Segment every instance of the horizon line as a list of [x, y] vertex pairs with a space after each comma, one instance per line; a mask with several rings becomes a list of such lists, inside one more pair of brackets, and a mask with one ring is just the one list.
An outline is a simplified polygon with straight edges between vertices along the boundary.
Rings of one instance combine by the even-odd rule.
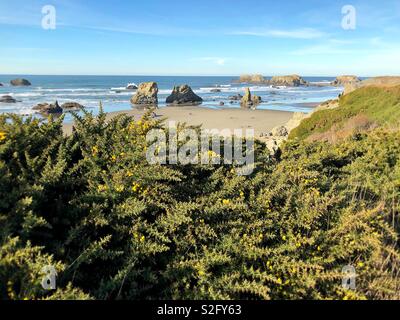
[[[0, 73], [0, 76], [80, 76], [84, 77], [86, 76], [111, 77], [115, 76], [124, 77], [182, 77], [239, 77], [242, 75], [255, 75], [260, 74], [264, 77], [283, 76], [295, 75], [296, 74], [304, 78], [307, 77], [336, 77], [346, 75], [354, 75], [360, 78], [366, 78], [377, 77], [376, 75], [372, 76], [357, 75], [350, 73], [345, 74], [345, 73], [333, 75], [303, 75], [295, 73], [285, 74], [265, 75], [261, 73], [251, 73], [229, 74], [157, 74], [96, 74], [36, 74], [14, 73], [6, 74]], [[400, 76], [400, 75], [379, 75], [382, 76]]]

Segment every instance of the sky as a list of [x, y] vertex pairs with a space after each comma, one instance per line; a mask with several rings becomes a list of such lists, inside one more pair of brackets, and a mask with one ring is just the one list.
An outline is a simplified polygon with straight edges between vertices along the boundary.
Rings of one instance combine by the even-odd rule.
[[[400, 75], [400, 0], [349, 0], [345, 1], [305, 0], [288, 1], [252, 0], [201, 0], [195, 1], [167, 0], [28, 0], [0, 0], [0, 74], [91, 75], [235, 75], [247, 73], [258, 73], [269, 75], [299, 74], [305, 76], [335, 76], [341, 74], [354, 74], [359, 76]], [[341, 12], [345, 5], [351, 5], [355, 10], [354, 29], [343, 28], [343, 19], [347, 20], [348, 11]], [[42, 12], [43, 7], [51, 5], [55, 10], [55, 19], [49, 20], [48, 11]], [[43, 29], [43, 22], [55, 21], [55, 29]]]

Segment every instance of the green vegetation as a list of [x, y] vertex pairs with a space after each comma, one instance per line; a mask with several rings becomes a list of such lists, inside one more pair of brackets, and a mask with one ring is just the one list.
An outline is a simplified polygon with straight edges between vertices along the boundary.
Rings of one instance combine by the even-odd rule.
[[313, 138], [322, 140], [327, 137], [326, 133], [330, 131], [334, 131], [330, 133], [337, 133], [344, 129], [343, 136], [346, 137], [352, 134], [353, 129], [368, 129], [372, 127], [388, 125], [398, 125], [400, 117], [400, 86], [390, 87], [374, 87], [372, 86], [359, 89], [347, 95], [341, 97], [340, 102], [340, 107], [336, 109], [317, 111], [309, 118], [304, 120], [301, 125], [292, 131], [290, 135], [291, 139], [297, 138], [302, 139]]
[[[71, 136], [62, 135], [62, 120], [43, 122], [11, 116], [0, 116], [0, 299], [330, 299], [400, 299], [399, 256], [400, 132], [379, 129], [355, 135], [334, 145], [321, 142], [291, 141], [285, 145], [279, 158], [271, 158], [259, 143], [256, 151], [257, 167], [250, 177], [238, 177], [231, 166], [192, 165], [182, 166], [150, 166], [145, 159], [145, 136], [148, 129], [161, 127], [162, 123], [145, 118], [139, 121], [123, 115], [106, 123], [104, 113], [97, 118], [88, 114], [76, 120], [76, 128]], [[40, 287], [43, 265], [54, 265], [58, 272], [57, 291], [48, 293]], [[357, 289], [353, 291], [342, 288], [342, 267], [353, 264], [357, 271]]]

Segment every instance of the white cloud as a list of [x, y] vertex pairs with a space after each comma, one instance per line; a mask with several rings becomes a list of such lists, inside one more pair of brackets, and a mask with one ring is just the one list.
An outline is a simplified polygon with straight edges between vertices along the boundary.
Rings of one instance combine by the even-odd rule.
[[324, 37], [326, 34], [318, 30], [310, 28], [301, 28], [303, 29], [283, 30], [264, 30], [242, 31], [232, 32], [233, 35], [245, 35], [263, 37], [289, 38], [296, 39], [315, 39]]
[[211, 62], [218, 65], [222, 66], [226, 64], [227, 58], [215, 57], [203, 57], [199, 58], [192, 59], [192, 60], [196, 61], [200, 61]]

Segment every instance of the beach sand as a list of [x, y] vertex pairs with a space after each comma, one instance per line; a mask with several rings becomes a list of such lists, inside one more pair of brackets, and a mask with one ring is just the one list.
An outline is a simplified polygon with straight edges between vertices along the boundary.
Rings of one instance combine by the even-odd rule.
[[[233, 132], [234, 129], [255, 129], [255, 137], [260, 137], [260, 135], [270, 132], [274, 128], [278, 126], [284, 125], [293, 117], [293, 112], [265, 110], [224, 109], [210, 109], [202, 107], [166, 107], [155, 110], [156, 118], [168, 118], [167, 121], [173, 121], [195, 126], [200, 125], [205, 129], [219, 129], [217, 130], [229, 129]], [[107, 113], [108, 120], [117, 115], [124, 114], [140, 119], [146, 111], [137, 109], [133, 109], [128, 111], [123, 111]], [[69, 135], [72, 131], [72, 124], [64, 124], [64, 132]]]

